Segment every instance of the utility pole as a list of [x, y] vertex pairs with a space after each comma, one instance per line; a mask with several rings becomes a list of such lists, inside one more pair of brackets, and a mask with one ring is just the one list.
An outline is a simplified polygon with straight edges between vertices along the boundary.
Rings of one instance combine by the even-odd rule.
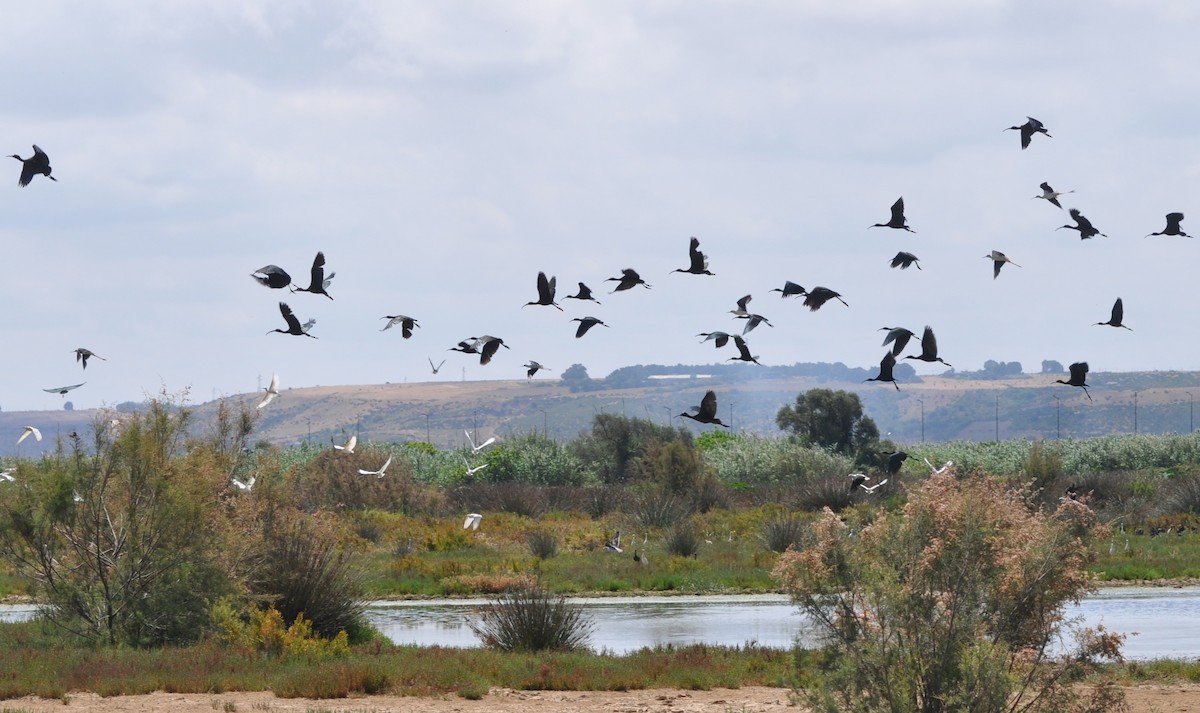
[[1061, 429], [1060, 412], [1061, 402], [1060, 397], [1054, 396], [1056, 403], [1056, 440], [1061, 440]]
[[1133, 394], [1134, 406], [1134, 433], [1137, 434], [1138, 432], [1138, 392], [1135, 391]]
[[999, 394], [995, 398], [995, 441], [999, 443]]
[[917, 399], [920, 405], [921, 425], [921, 442], [924, 443], [925, 441], [925, 426], [924, 422], [925, 418], [924, 409], [924, 403], [922, 399]]
[[426, 421], [426, 442], [431, 444], [430, 431], [430, 413], [426, 411], [425, 415]]

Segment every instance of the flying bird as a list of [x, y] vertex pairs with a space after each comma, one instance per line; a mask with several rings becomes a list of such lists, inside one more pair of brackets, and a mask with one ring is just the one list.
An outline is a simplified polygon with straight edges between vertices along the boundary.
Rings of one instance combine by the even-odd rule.
[[747, 308], [749, 303], [752, 299], [751, 295], [748, 294], [737, 300], [737, 310], [730, 310], [730, 313], [740, 318], [744, 317], [748, 317], [750, 313]]
[[256, 407], [260, 409], [264, 407], [272, 401], [275, 397], [279, 395], [279, 378], [277, 374], [274, 373], [268, 387], [264, 388], [264, 397]]
[[986, 259], [991, 259], [993, 262], [993, 275], [994, 279], [997, 278], [1003, 265], [1007, 263], [1011, 264], [1016, 267], [1021, 267], [1021, 266], [1012, 261], [1003, 252], [992, 250], [990, 255], [982, 256]]
[[1181, 228], [1181, 222], [1184, 218], [1184, 214], [1179, 212], [1174, 212], [1166, 214], [1167, 226], [1161, 231], [1148, 234], [1146, 237], [1158, 235], [1193, 237], [1185, 233]]
[[781, 292], [781, 299], [786, 297], [807, 294], [807, 291], [800, 285], [791, 281], [785, 281], [783, 288], [773, 288], [768, 291], [776, 291]]
[[904, 462], [910, 456], [902, 451], [898, 451], [892, 452], [890, 451], [883, 454], [888, 456], [885, 467], [886, 472], [890, 475], [896, 475], [900, 470]]
[[887, 331], [888, 333], [882, 343], [882, 347], [892, 343], [893, 345], [891, 352], [893, 356], [898, 356], [903, 351], [909, 340], [915, 336], [914, 332], [905, 328], [890, 328], [884, 327], [877, 331]]
[[708, 261], [706, 256], [699, 249], [699, 240], [695, 237], [690, 237], [689, 255], [690, 263], [688, 268], [684, 269], [676, 269], [671, 272], [681, 272], [699, 275], [715, 275], [708, 270]]
[[464, 431], [464, 432], [471, 447], [471, 451], [472, 455], [476, 454], [496, 442], [496, 437], [492, 436], [480, 444], [476, 445], [469, 431]]
[[310, 334], [300, 323], [289, 306], [283, 302], [279, 302], [279, 307], [281, 314], [287, 325], [287, 329], [276, 328], [267, 332], [268, 335], [275, 332], [298, 336], [306, 336], [316, 339], [318, 338]]
[[950, 364], [938, 357], [938, 348], [936, 338], [932, 329], [930, 326], [925, 326], [921, 340], [921, 353], [918, 355], [910, 355], [903, 358], [909, 359], [915, 359], [927, 362], [938, 362], [942, 363], [946, 366], [952, 368]]
[[1064, 381], [1060, 379], [1054, 382], [1082, 388], [1090, 401], [1092, 400], [1088, 391], [1086, 383], [1086, 376], [1090, 366], [1085, 362], [1078, 362], [1070, 365], [1069, 370], [1070, 376], [1068, 380]]
[[334, 449], [336, 450], [345, 451], [346, 453], [353, 454], [357, 443], [357, 437], [352, 434], [345, 445], [340, 445], [334, 444]]
[[1113, 305], [1110, 318], [1107, 322], [1097, 322], [1092, 326], [1109, 326], [1123, 328], [1132, 331], [1130, 328], [1123, 324], [1123, 302], [1122, 298], [1118, 297]]
[[607, 278], [605, 281], [614, 281], [619, 282], [617, 286], [610, 294], [620, 291], [628, 290], [639, 284], [648, 289], [652, 286], [648, 285], [633, 268], [626, 268], [622, 270], [622, 277]]
[[281, 289], [291, 284], [292, 277], [283, 269], [273, 264], [269, 264], [253, 272], [250, 276], [262, 285], [272, 289]]
[[940, 468], [935, 467], [927, 458], [923, 458], [924, 462], [930, 467], [932, 475], [939, 475], [943, 473], [954, 465], [954, 461], [950, 460], [946, 461]]
[[466, 470], [466, 474], [469, 476], [475, 474], [475, 473], [488, 467], [488, 463], [483, 463], [477, 466], [473, 467], [468, 463], [464, 456], [463, 461]]
[[909, 232], [916, 233], [907, 225], [904, 213], [904, 201], [902, 196], [891, 206], [891, 215], [889, 221], [885, 223], [877, 223], [868, 227], [887, 227], [895, 229], [902, 229]]
[[893, 268], [907, 269], [911, 266], [915, 266], [920, 271], [919, 259], [911, 253], [903, 251], [899, 251], [891, 260], [890, 265]]
[[88, 349], [84, 348], [78, 348], [74, 350], [77, 361], [82, 363], [82, 368], [86, 370], [87, 364], [87, 360], [94, 357], [95, 359], [106, 360]]
[[247, 480], [243, 481], [237, 478], [232, 478], [231, 481], [238, 489], [244, 492], [250, 492], [252, 489], [256, 481], [256, 474]]
[[83, 382], [74, 385], [45, 389], [42, 390], [48, 393], [54, 393], [65, 396], [70, 391], [82, 386], [87, 382]]
[[891, 382], [898, 392], [900, 390], [898, 384], [894, 378], [893, 371], [896, 361], [895, 357], [891, 351], [886, 351], [880, 363], [879, 374], [875, 377], [865, 379], [864, 382], [870, 381]]
[[532, 379], [535, 374], [540, 370], [549, 370], [548, 368], [536, 361], [530, 359], [530, 362], [522, 366], [527, 369], [527, 379]]
[[441, 367], [445, 363], [445, 359], [435, 366], [432, 361], [428, 356], [427, 359], [430, 365], [433, 375], [436, 375]]
[[18, 445], [31, 435], [33, 435], [36, 441], [40, 442], [42, 439], [42, 435], [39, 429], [35, 427], [27, 425], [24, 428], [16, 443]]
[[562, 311], [561, 307], [554, 299], [556, 291], [556, 277], [547, 278], [545, 272], [539, 271], [537, 278], [537, 285], [538, 299], [535, 301], [527, 302], [524, 306], [536, 305], [545, 306], [552, 306]]
[[804, 305], [809, 307], [810, 311], [816, 311], [831, 299], [835, 298], [844, 305], [849, 306], [842, 298], [840, 294], [828, 288], [822, 287], [816, 287], [808, 292], [804, 300]]
[[27, 159], [23, 159], [18, 155], [14, 153], [11, 157], [23, 162], [23, 167], [18, 182], [19, 186], [24, 187], [28, 185], [35, 175], [41, 174], [52, 180], [58, 180], [51, 175], [51, 168], [47, 154], [36, 145], [33, 145], [33, 155]]
[[501, 346], [509, 350], [508, 345], [504, 344], [503, 339], [487, 335], [483, 335], [478, 338], [480, 346], [478, 347], [480, 355], [480, 365], [487, 365]]
[[744, 339], [738, 335], [734, 335], [733, 339], [740, 356], [730, 358], [729, 360], [738, 360], [752, 362], [761, 365], [757, 360], [757, 356], [752, 356]]
[[386, 471], [392, 460], [391, 454], [389, 456], [383, 465], [379, 469], [374, 471], [362, 469], [357, 470], [360, 475], [373, 475], [378, 478], [382, 478], [386, 475]]
[[577, 283], [579, 287], [577, 295], [569, 295], [563, 298], [566, 299], [571, 299], [586, 300], [595, 302], [598, 304], [602, 304], [592, 296], [592, 290], [582, 282]]
[[707, 333], [701, 333], [696, 336], [706, 337], [701, 343], [702, 344], [711, 340], [715, 342], [716, 349], [726, 346], [731, 335], [722, 331], [714, 331]]
[[467, 515], [463, 525], [463, 529], [467, 529], [478, 530], [482, 517], [482, 515], [478, 513], [471, 513]]
[[869, 494], [873, 494], [877, 490], [888, 482], [888, 479], [885, 479], [874, 485], [870, 486], [866, 486], [865, 484], [860, 484], [859, 488], [860, 487]]
[[[1076, 225], [1063, 225], [1056, 229], [1074, 229], [1078, 231], [1080, 235], [1080, 239], [1089, 239], [1097, 235], [1104, 237], [1109, 237], [1098, 231], [1093, 225], [1079, 210], [1073, 208], [1069, 210], [1070, 217], [1075, 221]], [[1182, 213], [1179, 217], [1182, 218]]]
[[607, 327], [609, 326], [599, 319], [591, 316], [588, 316], [583, 318], [574, 318], [570, 321], [576, 321], [580, 323], [576, 331], [575, 337], [580, 338], [590, 330], [594, 326], [599, 325]]
[[1022, 150], [1026, 149], [1030, 144], [1032, 136], [1036, 133], [1040, 133], [1052, 139], [1052, 137], [1045, 128], [1042, 122], [1032, 117], [1027, 117], [1027, 122], [1018, 126], [1010, 126], [1004, 130], [1019, 130]]
[[15, 468], [7, 468], [0, 471], [0, 482], [15, 482], [15, 477], [11, 474], [14, 472]]
[[846, 476], [852, 479], [849, 488], [849, 492], [853, 493], [861, 486], [871, 478], [863, 473], [851, 473]]
[[1074, 190], [1062, 191], [1056, 191], [1046, 182], [1041, 182], [1040, 187], [1044, 193], [1032, 197], [1032, 199], [1043, 199], [1053, 205], [1062, 209], [1063, 207], [1057, 197], [1075, 192]]
[[330, 274], [328, 280], [325, 276], [324, 271], [326, 261], [323, 252], [319, 251], [316, 255], [312, 264], [310, 275], [310, 282], [309, 286], [304, 288], [292, 286], [292, 291], [303, 291], [315, 294], [320, 294], [325, 296], [332, 300], [332, 296], [326, 291], [329, 281], [333, 279], [334, 273]]
[[748, 321], [742, 332], [743, 336], [744, 335], [756, 328], [759, 324], [764, 323], [773, 328], [773, 326], [768, 319], [761, 315], [752, 313], [740, 318]]
[[380, 318], [389, 320], [380, 331], [385, 331], [396, 325], [400, 325], [402, 332], [402, 338], [407, 339], [412, 336], [412, 329], [420, 327], [416, 319], [405, 315], [391, 315]]
[[685, 411], [678, 416], [689, 418], [699, 423], [712, 424], [718, 425], [727, 428], [731, 427], [722, 422], [717, 416], [717, 410], [718, 406], [715, 391], [709, 389], [704, 396], [699, 407], [695, 409], [698, 412], [694, 415]]

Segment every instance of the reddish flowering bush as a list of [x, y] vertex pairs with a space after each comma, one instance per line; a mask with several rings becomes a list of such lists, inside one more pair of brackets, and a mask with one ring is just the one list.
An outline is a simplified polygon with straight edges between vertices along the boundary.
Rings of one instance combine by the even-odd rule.
[[1101, 631], [1083, 631], [1070, 651], [1060, 644], [1068, 626], [1063, 607], [1084, 595], [1091, 585], [1086, 569], [1093, 556], [1087, 542], [1106, 535], [1085, 504], [1067, 500], [1052, 512], [1036, 508], [1027, 495], [986, 476], [959, 481], [949, 472], [926, 480], [898, 513], [883, 513], [857, 533], [827, 509], [815, 526], [814, 545], [782, 555], [773, 573], [805, 613], [815, 620], [826, 637], [824, 667], [806, 678], [814, 683], [805, 692], [813, 708], [830, 711], [948, 712], [1102, 711], [1122, 706], [1119, 688], [1103, 680], [1086, 691], [1074, 685], [1083, 675], [1097, 673], [1101, 659], [1118, 660], [1121, 637]]

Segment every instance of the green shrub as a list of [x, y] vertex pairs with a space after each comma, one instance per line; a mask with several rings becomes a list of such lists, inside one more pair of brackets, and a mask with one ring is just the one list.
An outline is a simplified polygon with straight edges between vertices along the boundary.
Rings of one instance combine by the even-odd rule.
[[702, 539], [694, 524], [690, 522], [675, 524], [667, 533], [664, 542], [664, 547], [668, 554], [683, 557], [697, 557], [701, 547]]
[[536, 530], [528, 533], [526, 537], [526, 541], [530, 551], [535, 557], [543, 560], [551, 558], [557, 555], [558, 551], [558, 542], [556, 537], [551, 533], [541, 530]]
[[567, 651], [585, 648], [594, 626], [593, 622], [578, 605], [568, 604], [563, 596], [554, 597], [540, 587], [532, 586], [518, 589], [501, 595], [478, 611], [478, 619], [471, 622], [470, 627], [485, 646], [506, 651]]
[[769, 549], [775, 552], [782, 553], [790, 547], [799, 548], [802, 544], [802, 538], [805, 530], [803, 521], [793, 514], [773, 519], [764, 525], [762, 535], [764, 542]]

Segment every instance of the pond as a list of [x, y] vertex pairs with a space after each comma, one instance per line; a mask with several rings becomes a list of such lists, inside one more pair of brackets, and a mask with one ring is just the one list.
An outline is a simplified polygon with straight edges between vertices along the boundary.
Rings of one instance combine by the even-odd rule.
[[[784, 595], [748, 595], [744, 596], [696, 596], [579, 598], [570, 600], [583, 605], [596, 624], [591, 641], [592, 648], [619, 654], [660, 645], [680, 646], [701, 643], [732, 646], [749, 644], [788, 649], [797, 639], [809, 645], [815, 641], [812, 628]], [[1109, 630], [1125, 634], [1124, 656], [1139, 660], [1158, 658], [1200, 659], [1200, 588], [1119, 587], [1103, 589], [1069, 609], [1069, 616], [1079, 618], [1084, 626], [1104, 625]], [[388, 602], [371, 602], [366, 617], [395, 643], [457, 647], [477, 647], [480, 643], [468, 626], [476, 608], [488, 599], [459, 599]], [[0, 622], [27, 619], [37, 612], [33, 605], [0, 605]]]

